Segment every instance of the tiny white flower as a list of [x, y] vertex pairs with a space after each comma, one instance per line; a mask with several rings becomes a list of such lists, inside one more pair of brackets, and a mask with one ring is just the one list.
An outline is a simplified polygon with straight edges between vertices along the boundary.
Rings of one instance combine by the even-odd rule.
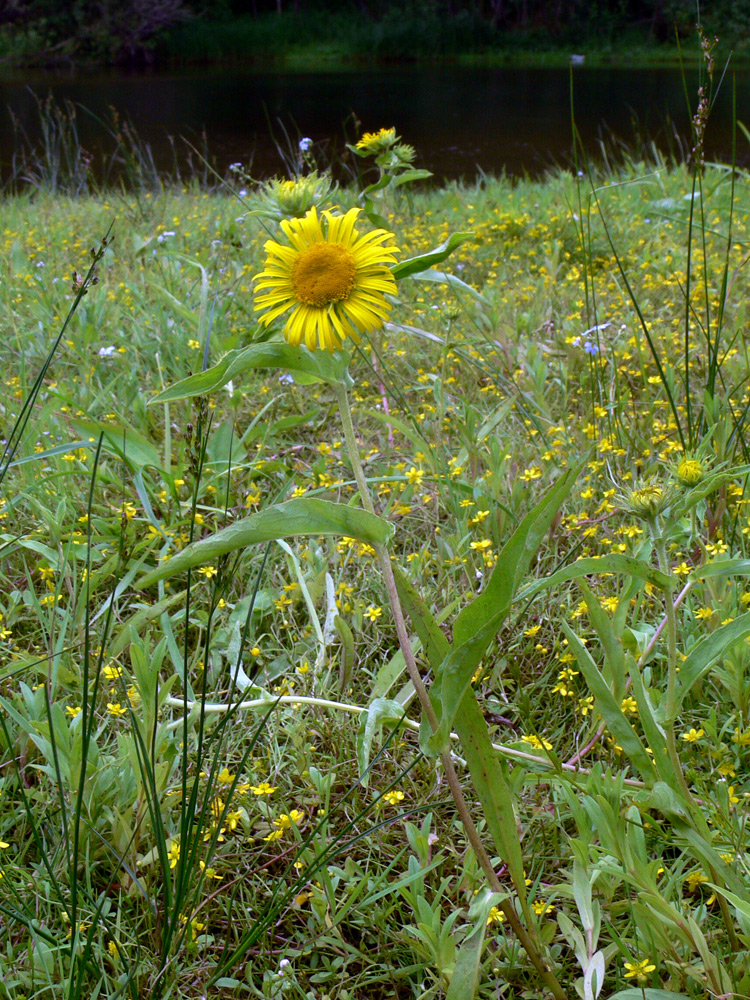
[[117, 353], [117, 348], [113, 345], [108, 345], [110, 346], [100, 348], [98, 352], [99, 357], [106, 358], [111, 357]]

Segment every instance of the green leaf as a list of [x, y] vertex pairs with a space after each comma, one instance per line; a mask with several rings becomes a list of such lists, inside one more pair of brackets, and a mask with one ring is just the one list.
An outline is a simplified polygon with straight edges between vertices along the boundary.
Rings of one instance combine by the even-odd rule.
[[447, 259], [454, 250], [467, 241], [475, 238], [475, 232], [459, 232], [451, 235], [448, 240], [431, 251], [400, 262], [391, 267], [394, 277], [399, 280], [427, 270]]
[[420, 281], [426, 281], [441, 284], [447, 284], [460, 291], [471, 295], [472, 297], [483, 305], [489, 307], [490, 304], [487, 298], [467, 283], [452, 273], [430, 269], [419, 273], [414, 277]]
[[694, 569], [689, 576], [689, 580], [700, 580], [712, 578], [736, 575], [741, 576], [746, 575], [750, 575], [750, 559], [729, 559], [709, 563]]
[[675, 517], [681, 517], [699, 502], [723, 486], [735, 481], [739, 477], [746, 475], [750, 470], [749, 466], [743, 466], [716, 473], [708, 477], [683, 496], [680, 501], [674, 504], [673, 513]]
[[624, 648], [619, 638], [614, 631], [612, 622], [584, 580], [578, 578], [577, 585], [583, 594], [587, 607], [590, 621], [597, 634], [605, 655], [605, 663], [610, 669], [611, 673], [609, 677], [605, 676], [605, 680], [612, 681], [613, 689], [613, 696], [617, 699], [621, 699], [624, 692], [625, 683], [624, 670]]
[[625, 755], [638, 769], [645, 780], [652, 785], [658, 778], [653, 764], [638, 736], [620, 708], [620, 704], [614, 697], [592, 657], [568, 624], [563, 620], [561, 625], [583, 676], [609, 731], [622, 748]]
[[8, 464], [7, 468], [11, 468], [32, 462], [45, 461], [49, 458], [75, 451], [81, 448], [96, 449], [96, 443], [91, 441], [90, 438], [87, 438], [58, 445], [40, 452], [35, 452], [29, 455], [14, 460]]
[[283, 369], [292, 373], [300, 383], [305, 384], [322, 381], [350, 386], [351, 382], [348, 372], [349, 355], [343, 352], [310, 351], [304, 346], [296, 347], [277, 341], [257, 343], [244, 348], [231, 351], [214, 366], [205, 371], [188, 377], [176, 383], [149, 400], [149, 404], [163, 403], [209, 393], [226, 385], [232, 380], [248, 371], [256, 369]]
[[502, 617], [496, 628], [507, 614], [516, 591], [531, 562], [562, 504], [567, 497], [580, 470], [581, 466], [564, 473], [539, 504], [521, 521], [500, 553], [494, 570], [483, 592], [457, 616], [454, 626], [454, 645], [459, 646], [479, 633], [490, 619]]
[[425, 868], [420, 867], [395, 882], [391, 883], [384, 888], [363, 899], [360, 905], [360, 909], [370, 906], [379, 900], [400, 890], [407, 887], [416, 881], [423, 880], [426, 874], [433, 870], [445, 860], [445, 856], [440, 852]]
[[711, 882], [706, 883], [715, 891], [732, 903], [743, 916], [750, 918], [750, 903], [723, 887]]
[[103, 445], [106, 450], [117, 455], [135, 469], [151, 466], [160, 470], [162, 461], [160, 453], [151, 441], [145, 436], [127, 426], [83, 420], [75, 420], [73, 425], [79, 433], [87, 433], [92, 437], [97, 437], [101, 433], [103, 437]]
[[376, 515], [361, 509], [315, 498], [301, 497], [268, 507], [188, 546], [159, 567], [147, 573], [136, 582], [136, 589], [144, 589], [163, 579], [176, 575], [196, 566], [209, 563], [228, 553], [260, 543], [297, 535], [342, 535], [373, 544], [387, 544], [393, 534], [393, 526]]
[[[519, 592], [517, 600], [525, 600], [550, 587], [582, 577], [618, 573], [637, 577], [653, 584], [663, 590], [669, 589], [672, 585], [672, 578], [642, 560], [616, 553], [612, 553], [602, 557], [582, 558], [545, 578], [526, 587]], [[750, 574], [750, 560], [748, 560], [748, 571]]]
[[690, 1000], [688, 995], [658, 988], [636, 988], [632, 987], [619, 991], [608, 999], [611, 1000]]
[[360, 724], [357, 736], [357, 755], [360, 777], [360, 784], [367, 788], [369, 780], [368, 767], [372, 745], [377, 729], [385, 725], [393, 727], [399, 724], [403, 721], [405, 713], [403, 705], [396, 701], [383, 698], [376, 698], [369, 705], [367, 711], [360, 716]]
[[445, 1000], [473, 1000], [478, 986], [479, 974], [483, 947], [486, 934], [487, 917], [482, 924], [481, 920], [471, 934], [463, 940], [457, 952], [454, 970]]
[[712, 665], [735, 643], [750, 635], [750, 612], [747, 612], [733, 621], [721, 626], [694, 645], [681, 665], [675, 702], [675, 717], [679, 712], [683, 701], [695, 684]]
[[395, 188], [404, 184], [411, 183], [432, 177], [433, 173], [429, 170], [416, 168], [405, 171], [392, 179], [391, 186]]
[[[675, 794], [681, 798], [683, 794], [678, 776], [675, 772], [674, 766], [669, 756], [665, 733], [659, 722], [650, 697], [643, 683], [642, 676], [637, 664], [633, 662], [630, 673], [633, 684], [633, 691], [647, 744], [652, 751], [654, 764], [659, 775]], [[616, 699], [620, 697], [619, 693]]]
[[[492, 745], [487, 725], [473, 690], [469, 687], [456, 705], [457, 711], [450, 710], [445, 701], [436, 706], [440, 714], [453, 719], [477, 794], [496, 849], [507, 865], [525, 913], [527, 908], [523, 862], [514, 813], [512, 795], [508, 784], [506, 768]], [[394, 564], [394, 574], [402, 606], [411, 619], [429, 662], [438, 678], [451, 652], [451, 646], [425, 603], [409, 580]], [[430, 694], [441, 693], [442, 682], [433, 683]]]
[[459, 713], [465, 710], [464, 698], [469, 696], [471, 689], [471, 679], [487, 649], [503, 622], [507, 612], [503, 609], [487, 621], [472, 638], [457, 648], [453, 648], [435, 671], [435, 678], [430, 689], [430, 696], [439, 720], [438, 731], [432, 734], [425, 720], [420, 737], [421, 749], [427, 754], [438, 754], [446, 752], [450, 745], [450, 732]]
[[455, 727], [488, 828], [491, 834], [497, 851], [508, 868], [517, 895], [527, 921], [532, 922], [526, 894], [523, 859], [513, 804], [513, 797], [509, 786], [507, 765], [499, 756], [492, 746], [487, 724], [477, 701], [475, 693], [471, 688], [461, 701], [460, 709], [455, 716]]
[[392, 567], [400, 599], [403, 609], [411, 619], [433, 670], [437, 670], [450, 651], [451, 647], [448, 640], [440, 628], [438, 623], [413, 585], [401, 571], [395, 562]]

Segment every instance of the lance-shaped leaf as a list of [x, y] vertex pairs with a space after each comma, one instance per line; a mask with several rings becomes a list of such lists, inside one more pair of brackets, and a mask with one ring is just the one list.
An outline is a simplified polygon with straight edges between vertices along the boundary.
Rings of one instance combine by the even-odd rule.
[[[601, 557], [582, 558], [564, 567], [551, 575], [524, 588], [516, 595], [519, 601], [525, 600], [544, 590], [562, 583], [588, 576], [618, 573], [638, 578], [651, 583], [663, 590], [669, 590], [673, 585], [673, 579], [643, 560], [617, 553], [611, 553]], [[747, 560], [747, 572], [750, 573], [750, 560]]]
[[483, 592], [457, 616], [454, 626], [454, 643], [456, 647], [476, 637], [484, 628], [490, 619], [500, 618], [495, 628], [499, 628], [503, 617], [508, 613], [514, 596], [534, 557], [545, 535], [549, 530], [560, 507], [569, 494], [581, 467], [566, 471], [543, 499], [520, 523], [500, 553], [492, 574]]
[[590, 654], [566, 622], [562, 620], [561, 625], [569, 642], [570, 649], [576, 657], [577, 663], [591, 693], [594, 697], [596, 706], [602, 717], [610, 733], [621, 747], [625, 755], [637, 768], [649, 786], [653, 786], [657, 779], [656, 770], [637, 733], [630, 724]]
[[474, 900], [469, 915], [473, 925], [471, 932], [464, 938], [457, 953], [455, 967], [446, 996], [446, 1000], [473, 1000], [479, 983], [479, 976], [484, 942], [487, 930], [489, 916], [492, 909], [505, 895], [500, 893], [486, 892]]
[[393, 526], [378, 516], [362, 509], [314, 498], [301, 497], [268, 507], [188, 546], [159, 567], [146, 574], [137, 581], [135, 586], [141, 589], [194, 567], [212, 562], [224, 555], [260, 543], [293, 536], [337, 535], [350, 537], [372, 544], [387, 544], [393, 534]]
[[687, 994], [679, 993], [659, 988], [637, 988], [631, 987], [619, 991], [608, 999], [611, 1000], [691, 1000]]
[[372, 746], [377, 729], [385, 725], [391, 728], [402, 723], [405, 716], [405, 710], [403, 705], [396, 701], [384, 698], [375, 698], [368, 707], [367, 712], [362, 714], [360, 718], [360, 724], [357, 736], [357, 754], [360, 776], [360, 783], [366, 788], [369, 782], [369, 772], [368, 768]]
[[675, 717], [679, 712], [683, 701], [697, 681], [720, 659], [731, 646], [750, 635], [750, 612], [747, 612], [736, 619], [718, 628], [695, 644], [690, 650], [680, 668], [675, 704]]
[[400, 262], [392, 266], [391, 270], [395, 278], [399, 280], [427, 270], [442, 262], [449, 257], [452, 252], [465, 242], [476, 237], [473, 232], [460, 232], [453, 234], [441, 245], [428, 252]]
[[[489, 731], [474, 691], [468, 684], [456, 706], [458, 711], [446, 711], [445, 700], [439, 697], [442, 685], [439, 681], [436, 689], [434, 682], [430, 694], [437, 693], [435, 707], [444, 729], [443, 718], [452, 717], [486, 821], [497, 851], [507, 865], [525, 916], [530, 921], [521, 848], [516, 827], [513, 798], [507, 778], [507, 769], [492, 746]], [[451, 648], [437, 621], [410, 581], [394, 566], [396, 582], [403, 607], [413, 623], [434, 673], [438, 676], [443, 665], [450, 658]]]
[[299, 383], [306, 384], [322, 381], [350, 386], [351, 382], [347, 369], [350, 358], [345, 352], [309, 351], [305, 346], [295, 347], [288, 344], [274, 341], [254, 344], [242, 349], [231, 351], [214, 366], [204, 371], [188, 377], [167, 388], [150, 400], [150, 404], [170, 402], [198, 395], [204, 395], [223, 387], [246, 372], [255, 369], [282, 369], [291, 373]]

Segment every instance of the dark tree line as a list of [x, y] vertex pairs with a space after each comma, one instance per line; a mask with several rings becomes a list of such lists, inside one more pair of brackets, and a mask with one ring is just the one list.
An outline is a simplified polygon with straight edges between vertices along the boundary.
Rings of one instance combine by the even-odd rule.
[[[400, 17], [415, 24], [420, 18], [440, 23], [449, 31], [452, 24], [473, 27], [475, 37], [487, 44], [501, 43], [515, 36], [532, 35], [562, 41], [615, 36], [624, 30], [661, 43], [675, 38], [675, 29], [683, 38], [693, 30], [697, 17], [695, 0], [66, 0], [0, 0], [0, 39], [6, 52], [36, 53], [41, 59], [60, 57], [106, 61], [130, 61], [147, 56], [164, 32], [186, 21], [219, 22], [241, 17], [255, 19], [293, 16], [299, 18], [346, 14], [363, 23], [374, 26]], [[750, 0], [704, 0], [701, 16], [707, 33], [719, 32], [730, 46], [736, 44], [736, 35], [750, 35]]]

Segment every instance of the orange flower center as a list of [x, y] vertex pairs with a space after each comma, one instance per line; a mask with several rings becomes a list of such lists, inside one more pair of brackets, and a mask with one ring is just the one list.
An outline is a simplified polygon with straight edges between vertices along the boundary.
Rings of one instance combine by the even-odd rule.
[[345, 245], [318, 242], [301, 252], [295, 260], [291, 268], [291, 281], [295, 294], [300, 301], [308, 305], [323, 308], [334, 302], [346, 299], [353, 287], [356, 271], [353, 257]]

